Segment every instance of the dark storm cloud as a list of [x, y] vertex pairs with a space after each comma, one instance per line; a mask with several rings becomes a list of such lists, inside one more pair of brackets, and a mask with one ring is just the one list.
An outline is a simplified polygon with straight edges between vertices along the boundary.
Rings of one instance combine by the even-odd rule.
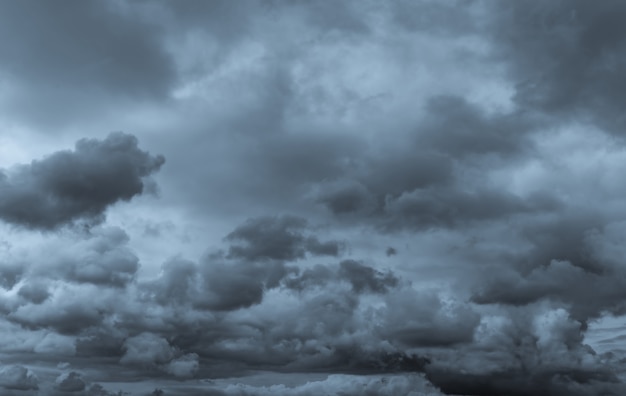
[[177, 79], [172, 59], [161, 42], [160, 32], [156, 25], [141, 17], [130, 3], [91, 1], [69, 1], [58, 4], [28, 0], [23, 2], [5, 3], [0, 7], [0, 43], [5, 57], [0, 67], [0, 72], [15, 89], [11, 90], [9, 108], [27, 122], [39, 122], [47, 124], [68, 121], [67, 113], [76, 113], [75, 108], [81, 108], [88, 114], [95, 114], [109, 106], [108, 100], [143, 99], [162, 99], [168, 97]]
[[76, 242], [70, 254], [62, 255], [58, 258], [50, 257], [49, 268], [38, 270], [49, 273], [46, 275], [51, 278], [61, 277], [69, 281], [80, 283], [89, 283], [102, 286], [122, 287], [132, 281], [139, 266], [139, 259], [127, 246], [129, 239], [128, 235], [120, 229], [113, 228], [109, 229], [95, 230], [83, 240]]
[[66, 301], [52, 301], [46, 304], [30, 304], [19, 307], [16, 311], [8, 315], [8, 319], [25, 327], [31, 329], [49, 328], [53, 329], [61, 334], [77, 334], [86, 328], [100, 324], [104, 318], [104, 312], [100, 311], [87, 301], [73, 301], [71, 297]]
[[310, 381], [304, 384], [292, 387], [284, 385], [260, 386], [241, 384], [227, 386], [220, 395], [261, 396], [275, 395], [280, 396], [293, 396], [342, 395], [384, 396], [403, 395], [420, 395], [439, 396], [443, 394], [420, 375], [416, 374], [392, 375], [377, 375], [361, 376], [341, 374], [333, 374], [324, 380]]
[[612, 245], [616, 243], [616, 233], [623, 232], [621, 223], [614, 224], [608, 223], [602, 228], [596, 227], [601, 219], [593, 216], [572, 215], [567, 221], [562, 220], [557, 224], [550, 222], [529, 228], [527, 232], [532, 232], [532, 248], [512, 265], [492, 271], [490, 279], [482, 280], [476, 290], [473, 298], [475, 302], [483, 304], [508, 304], [517, 306], [530, 304], [543, 299], [559, 302], [568, 306], [573, 317], [584, 322], [597, 317], [606, 312], [621, 314], [626, 310], [624, 303], [624, 272], [620, 262], [619, 253], [614, 252]]
[[163, 156], [154, 156], [138, 148], [138, 141], [134, 136], [121, 133], [112, 133], [102, 141], [93, 139], [83, 139], [77, 142], [74, 151], [59, 151], [41, 160], [36, 160], [27, 165], [20, 165], [0, 173], [0, 218], [11, 223], [37, 229], [51, 229], [82, 219], [100, 221], [107, 207], [119, 201], [128, 201], [144, 191], [144, 179], [160, 168], [164, 161]]
[[[16, 3], [2, 4], [2, 42], [7, 58], [2, 67], [16, 77], [44, 86], [51, 84], [61, 87], [80, 86], [84, 88], [96, 88], [133, 95], [166, 95], [174, 77], [171, 63], [158, 41], [159, 37], [155, 26], [151, 26], [136, 18], [117, 3], [105, 3], [98, 1], [69, 1], [62, 4], [51, 4], [29, 0]], [[11, 40], [10, 37], [19, 37], [19, 41]], [[29, 24], [22, 24], [22, 20], [28, 20]]]
[[456, 372], [431, 372], [426, 377], [434, 384], [439, 387], [444, 394], [455, 395], [480, 396], [494, 396], [498, 395], [523, 396], [534, 395], [538, 396], [567, 395], [577, 396], [612, 395], [617, 396], [625, 389], [612, 372], [604, 372], [586, 371], [582, 370], [578, 371], [568, 368], [561, 371], [557, 370], [535, 373], [528, 375], [519, 371], [500, 372], [489, 375], [480, 375], [464, 374]]
[[97, 328], [88, 328], [83, 331], [81, 336], [77, 338], [75, 343], [76, 349], [76, 355], [80, 357], [95, 357], [95, 356], [107, 358], [117, 357], [118, 358], [124, 355], [124, 348], [125, 334], [119, 332], [113, 331], [105, 326]]
[[250, 263], [236, 263], [223, 262], [219, 263], [207, 263], [203, 270], [203, 278], [207, 293], [200, 296], [195, 303], [200, 307], [216, 310], [232, 310], [249, 306], [262, 302], [264, 290], [277, 287], [279, 282], [290, 270], [280, 263], [272, 263], [257, 265]]
[[391, 4], [392, 15], [393, 21], [403, 28], [412, 31], [417, 31], [431, 35], [455, 35], [471, 33], [477, 30], [476, 22], [474, 18], [468, 18], [469, 12], [474, 4], [472, 2], [453, 0], [445, 2], [431, 2], [397, 1]]
[[[207, 30], [221, 42], [228, 42], [235, 39], [247, 37], [245, 35], [250, 33], [250, 25], [253, 21], [250, 9], [261, 11], [258, 2], [245, 0], [236, 4], [228, 1], [222, 0], [207, 2], [200, 0], [190, 0], [192, 1], [179, 2], [159, 1], [160, 6], [167, 10], [169, 16], [173, 18], [175, 23], [179, 24], [179, 28], [186, 29], [191, 26]], [[157, 2], [143, 2], [147, 4]]]
[[[111, 206], [142, 194], [165, 160], [140, 149], [133, 135], [113, 134], [103, 140], [83, 139], [73, 149], [0, 172], [0, 219], [23, 227], [8, 227], [7, 239], [24, 237], [25, 252], [10, 247], [0, 252], [0, 353], [20, 352], [31, 362], [65, 359], [86, 371], [42, 371], [41, 380], [23, 366], [0, 367], [0, 385], [21, 392], [49, 386], [59, 394], [111, 394], [89, 381], [145, 380], [152, 391], [163, 379], [165, 394], [197, 394], [203, 378], [215, 394], [440, 394], [428, 381], [448, 394], [497, 395], [622, 395], [619, 356], [600, 354], [585, 344], [585, 333], [593, 318], [626, 312], [621, 190], [618, 177], [584, 166], [602, 152], [605, 167], [620, 168], [623, 159], [605, 145], [601, 151], [585, 140], [599, 127], [618, 133], [621, 125], [622, 4], [613, 1], [494, 4], [483, 2], [318, 3], [273, 1], [87, 2], [49, 5], [28, 1], [0, 7], [0, 43], [8, 55], [0, 70], [11, 90], [5, 100], [34, 122], [57, 116], [74, 104], [76, 119], [132, 101], [147, 106], [148, 117], [132, 108], [121, 113], [121, 120], [134, 119], [174, 165], [163, 179], [165, 203], [138, 203], [112, 221], [127, 229], [94, 226]], [[253, 370], [276, 370], [296, 375], [303, 372], [389, 374], [366, 376], [336, 376], [299, 385], [235, 385], [233, 377]], [[205, 248], [206, 238], [233, 218], [250, 218], [199, 258], [183, 259]], [[574, 143], [553, 131], [580, 120], [592, 126]], [[188, 226], [190, 238], [176, 246], [167, 228], [145, 227], [171, 217], [172, 230]], [[152, 245], [146, 249], [125, 215], [135, 209], [150, 218], [139, 226]], [[153, 104], [168, 98], [167, 112]], [[85, 220], [90, 227], [65, 227]]]
[[61, 374], [56, 380], [56, 386], [57, 390], [64, 392], [79, 392], [84, 390], [86, 386], [85, 382], [82, 378], [82, 374], [72, 371], [65, 373]]
[[16, 365], [8, 366], [0, 368], [0, 384], [4, 389], [13, 390], [34, 390], [38, 389], [38, 378], [33, 372], [22, 366]]
[[366, 214], [376, 209], [376, 200], [373, 194], [362, 184], [356, 181], [347, 181], [345, 180], [322, 184], [317, 200], [328, 208], [334, 215], [344, 215], [354, 213]]
[[366, 221], [385, 230], [443, 228], [452, 228], [474, 222], [497, 220], [524, 213], [551, 210], [558, 206], [558, 202], [550, 196], [520, 197], [484, 183], [478, 175], [487, 171], [491, 165], [524, 160], [526, 154], [532, 153], [534, 144], [530, 139], [530, 133], [537, 125], [537, 121], [521, 113], [488, 113], [477, 105], [457, 96], [437, 96], [429, 99], [424, 108], [424, 116], [414, 127], [412, 133], [402, 136], [406, 143], [402, 146], [389, 148], [377, 154], [373, 147], [369, 153], [351, 159], [358, 165], [345, 167], [332, 179], [317, 184], [316, 200], [340, 218]]
[[238, 227], [234, 231], [227, 235], [226, 240], [232, 244], [228, 252], [228, 258], [240, 258], [248, 260], [277, 260], [292, 261], [304, 258], [305, 254], [337, 256], [343, 246], [339, 241], [320, 241], [314, 236], [304, 236], [307, 226], [307, 221], [303, 218], [291, 216], [282, 216], [280, 217], [265, 217], [250, 219], [244, 224]]
[[302, 273], [286, 278], [284, 282], [287, 287], [296, 290], [303, 290], [307, 288], [318, 287], [324, 288], [329, 283], [343, 281], [350, 284], [354, 292], [359, 293], [367, 292], [372, 293], [385, 293], [398, 285], [399, 280], [391, 271], [383, 272], [354, 260], [342, 260], [338, 266], [317, 265], [311, 268], [306, 269]]
[[120, 364], [130, 365], [134, 364], [145, 365], [163, 364], [171, 361], [174, 357], [175, 351], [164, 338], [158, 336], [150, 333], [143, 333], [126, 339], [124, 343], [125, 354], [120, 360]]
[[468, 156], [492, 155], [503, 156], [512, 156], [519, 155], [531, 149], [532, 145], [527, 138], [527, 133], [532, 125], [531, 120], [521, 114], [509, 113], [488, 115], [477, 105], [457, 96], [442, 96], [431, 98], [426, 105], [424, 117], [417, 128], [416, 140], [420, 146], [431, 147], [440, 152], [458, 159]]
[[[583, 396], [599, 394], [620, 395], [624, 388], [610, 364], [603, 360], [588, 346], [583, 344], [583, 330], [579, 322], [572, 320], [565, 309], [546, 309], [545, 305], [536, 305], [511, 310], [508, 321], [486, 326], [494, 326], [492, 335], [467, 347], [465, 352], [462, 347], [450, 356], [451, 360], [441, 357], [426, 367], [427, 378], [447, 394], [490, 395], [506, 394], [523, 396], [536, 394], [545, 395], [574, 394]], [[472, 368], [464, 372], [459, 369], [459, 356], [467, 356]]]
[[389, 273], [385, 274], [372, 268], [353, 260], [345, 260], [340, 263], [339, 275], [349, 280], [354, 291], [357, 292], [368, 291], [376, 293], [383, 293], [387, 292], [389, 288], [393, 288], [398, 284], [398, 280], [393, 274]]
[[16, 262], [14, 263], [2, 263], [0, 266], [0, 285], [6, 289], [10, 289], [18, 283], [24, 272], [24, 268], [23, 263]]
[[526, 201], [513, 195], [489, 190], [467, 192], [453, 189], [421, 189], [403, 194], [395, 199], [388, 197], [385, 203], [385, 211], [388, 217], [383, 220], [383, 227], [391, 229], [406, 227], [420, 229], [425, 229], [433, 227], [454, 227], [468, 222], [495, 219], [501, 219], [521, 212], [532, 211], [532, 206]]
[[385, 323], [379, 330], [384, 337], [410, 347], [449, 346], [457, 344], [470, 343], [473, 339], [475, 331], [480, 322], [480, 316], [470, 305], [459, 302], [449, 303], [444, 302], [439, 296], [425, 293], [418, 293], [411, 289], [404, 289], [386, 296], [387, 309], [381, 313]]
[[252, 263], [213, 257], [207, 257], [197, 264], [188, 260], [176, 259], [170, 260], [163, 265], [160, 277], [153, 282], [146, 284], [148, 296], [161, 304], [190, 304], [196, 308], [209, 310], [226, 311], [247, 307], [262, 302], [264, 290], [277, 287], [280, 280], [292, 270], [279, 262]]
[[24, 285], [18, 290], [18, 295], [33, 303], [37, 304], [41, 303], [51, 296], [44, 282], [29, 282]]
[[163, 1], [163, 6], [170, 11], [178, 19], [178, 23], [195, 26], [207, 31], [222, 42], [228, 42], [244, 38], [255, 30], [253, 24], [260, 19], [277, 17], [276, 15], [289, 15], [293, 18], [299, 18], [303, 23], [324, 31], [336, 30], [345, 33], [367, 33], [369, 28], [359, 15], [359, 7], [355, 4], [351, 3], [325, 4], [327, 3], [311, 4], [305, 2], [275, 1], [259, 1], [245, 0], [234, 4], [228, 1], [221, 0], [213, 1], [208, 3], [201, 0], [192, 0], [180, 3]]
[[601, 2], [572, 1], [532, 2], [500, 4], [496, 7], [494, 38], [499, 47], [499, 56], [505, 58], [510, 67], [511, 74], [517, 84], [515, 99], [518, 104], [526, 108], [553, 115], [558, 119], [571, 121], [583, 115], [599, 126], [621, 136], [625, 122], [620, 103], [624, 102], [625, 82], [624, 66], [626, 59], [623, 54], [626, 42], [625, 28], [621, 21], [626, 14], [626, 5], [620, 1], [609, 0]]

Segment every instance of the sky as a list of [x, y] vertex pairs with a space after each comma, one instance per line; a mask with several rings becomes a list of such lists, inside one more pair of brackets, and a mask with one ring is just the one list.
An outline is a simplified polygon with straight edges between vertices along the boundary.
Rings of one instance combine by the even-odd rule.
[[626, 204], [622, 173], [626, 167], [626, 3], [622, 1], [370, 0], [315, 1], [259, 0], [62, 0], [0, 0], [0, 395], [326, 395], [620, 396], [626, 394]]

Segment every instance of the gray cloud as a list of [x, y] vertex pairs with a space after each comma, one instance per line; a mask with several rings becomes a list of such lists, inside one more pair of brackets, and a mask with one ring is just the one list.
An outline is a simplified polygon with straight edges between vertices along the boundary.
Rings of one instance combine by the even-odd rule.
[[288, 387], [283, 385], [265, 386], [257, 386], [240, 384], [227, 386], [223, 395], [286, 395], [311, 396], [321, 394], [336, 394], [385, 395], [407, 394], [414, 395], [443, 395], [438, 390], [422, 377], [418, 375], [398, 376], [367, 376], [331, 375], [324, 381], [312, 381], [296, 387]]
[[163, 265], [163, 269], [159, 278], [145, 285], [146, 291], [151, 298], [162, 304], [190, 304], [197, 308], [211, 310], [233, 310], [250, 306], [262, 302], [264, 290], [277, 287], [280, 280], [292, 270], [280, 262], [254, 263], [235, 261], [219, 258], [208, 257], [199, 263], [177, 259], [170, 260]]
[[[0, 5], [0, 44], [8, 55], [0, 64], [2, 122], [0, 188], [0, 340], [0, 383], [6, 394], [110, 395], [116, 392], [180, 394], [327, 394], [616, 395], [624, 394], [622, 325], [607, 329], [604, 344], [588, 337], [593, 328], [624, 320], [624, 190], [620, 171], [626, 162], [621, 140], [621, 17], [625, 8], [617, 1], [495, 4], [487, 2], [344, 2], [340, 4], [274, 1], [192, 2], [70, 2], [70, 6], [32, 2]], [[131, 135], [116, 132], [103, 139], [92, 134], [101, 130], [134, 130], [147, 150]], [[139, 198], [159, 182], [160, 200]], [[80, 133], [74, 150], [52, 152]]]
[[338, 266], [334, 267], [322, 265], [317, 265], [312, 268], [308, 268], [301, 273], [285, 279], [285, 285], [289, 288], [297, 290], [303, 290], [307, 288], [318, 287], [324, 288], [328, 283], [342, 281], [349, 283], [355, 293], [360, 293], [367, 292], [384, 294], [398, 285], [399, 281], [397, 277], [389, 271], [385, 272], [380, 271], [354, 260], [347, 259], [340, 262]]
[[82, 378], [81, 374], [73, 371], [65, 373], [61, 374], [56, 380], [56, 387], [59, 391], [66, 392], [79, 392], [85, 390], [86, 384]]
[[370, 267], [365, 266], [353, 260], [345, 260], [340, 263], [339, 275], [349, 280], [355, 292], [369, 291], [377, 293], [385, 293], [389, 288], [393, 288], [398, 284], [398, 280], [393, 274], [389, 273], [385, 274]]
[[609, 1], [591, 5], [584, 1], [557, 1], [549, 4], [542, 2], [532, 2], [524, 5], [514, 4], [499, 6], [494, 21], [498, 56], [505, 57], [517, 85], [515, 100], [522, 106], [570, 121], [582, 113], [592, 118], [594, 123], [612, 133], [619, 134], [625, 124], [618, 105], [623, 100], [621, 88], [624, 78], [620, 65], [625, 61], [620, 52], [624, 45], [623, 26], [619, 21], [626, 12], [624, 5], [618, 1]]
[[304, 258], [305, 254], [337, 256], [342, 248], [342, 243], [335, 241], [320, 242], [315, 236], [305, 236], [304, 232], [307, 226], [307, 219], [290, 216], [282, 216], [280, 217], [266, 217], [251, 219], [227, 235], [226, 239], [232, 244], [228, 252], [228, 258], [241, 258], [249, 260], [280, 260], [291, 261]]
[[124, 343], [125, 352], [124, 356], [120, 359], [120, 363], [125, 364], [136, 364], [149, 366], [151, 365], [167, 363], [173, 359], [175, 351], [170, 346], [167, 340], [150, 333], [143, 333], [136, 336], [128, 338]]
[[33, 372], [22, 366], [16, 365], [7, 366], [0, 369], [0, 386], [9, 390], [34, 390], [38, 389], [38, 378]]
[[46, 285], [42, 283], [30, 282], [22, 286], [18, 291], [18, 295], [35, 304], [41, 303], [47, 299], [50, 295]]
[[[43, 125], [58, 124], [63, 125], [70, 122], [64, 114], [75, 113], [78, 107], [87, 115], [94, 116], [111, 106], [114, 101], [164, 99], [168, 97], [176, 82], [177, 76], [173, 61], [161, 43], [161, 33], [157, 25], [138, 17], [132, 4], [114, 3], [91, 1], [72, 1], [62, 5], [39, 4], [36, 0], [2, 5], [0, 42], [8, 58], [0, 66], [0, 72], [13, 89], [9, 91], [8, 109], [24, 122]], [[28, 20], [30, 24], [23, 24], [22, 20]]]
[[0, 217], [8, 222], [32, 228], [50, 229], [84, 218], [90, 220], [101, 220], [107, 207], [119, 201], [127, 201], [143, 192], [144, 188], [143, 178], [158, 170], [165, 160], [162, 156], [153, 156], [138, 148], [138, 141], [134, 136], [121, 133], [113, 133], [103, 140], [84, 139], [77, 142], [74, 151], [61, 151], [27, 165], [20, 165], [0, 174], [0, 188], [3, 193], [0, 202]]

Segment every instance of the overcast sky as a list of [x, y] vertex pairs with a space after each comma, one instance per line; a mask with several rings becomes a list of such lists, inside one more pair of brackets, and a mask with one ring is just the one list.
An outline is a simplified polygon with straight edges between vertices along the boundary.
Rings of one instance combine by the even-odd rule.
[[626, 199], [626, 2], [619, 0], [456, 1], [452, 0], [335, 1], [231, 0], [0, 0], [0, 394], [5, 395], [255, 395], [385, 395], [568, 396], [625, 395], [626, 317]]

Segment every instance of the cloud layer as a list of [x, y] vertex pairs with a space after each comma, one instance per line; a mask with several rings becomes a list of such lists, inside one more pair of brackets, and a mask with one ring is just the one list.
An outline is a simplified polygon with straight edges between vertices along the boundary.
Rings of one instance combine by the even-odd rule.
[[31, 1], [0, 4], [0, 44], [6, 55], [0, 65], [0, 393], [14, 395], [208, 394], [213, 395], [569, 395], [624, 395], [625, 273], [623, 262], [626, 224], [622, 170], [626, 164], [622, 102], [625, 5], [618, 1], [486, 2], [422, 1], [314, 3], [275, 1], [89, 1], [56, 4]]

